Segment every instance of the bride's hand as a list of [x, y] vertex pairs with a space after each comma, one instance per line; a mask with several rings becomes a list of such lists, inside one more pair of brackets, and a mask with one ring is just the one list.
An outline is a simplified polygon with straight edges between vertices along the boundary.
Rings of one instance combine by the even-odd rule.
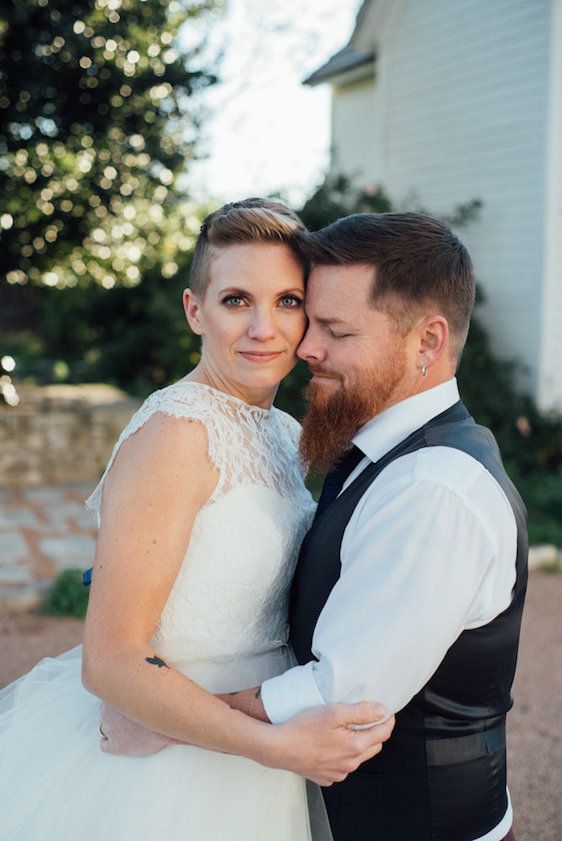
[[281, 767], [287, 768], [323, 786], [329, 786], [336, 782], [341, 782], [360, 765], [380, 752], [384, 743], [391, 735], [395, 720], [393, 715], [382, 721], [387, 714], [382, 705], [366, 702], [351, 705], [335, 704], [311, 709], [294, 717], [278, 728], [283, 742], [282, 751], [286, 751]]
[[144, 756], [153, 754], [172, 744], [178, 744], [178, 742], [144, 727], [130, 719], [109, 704], [103, 703], [101, 710], [100, 732], [101, 738], [100, 747], [103, 752], [116, 755], [133, 756]]

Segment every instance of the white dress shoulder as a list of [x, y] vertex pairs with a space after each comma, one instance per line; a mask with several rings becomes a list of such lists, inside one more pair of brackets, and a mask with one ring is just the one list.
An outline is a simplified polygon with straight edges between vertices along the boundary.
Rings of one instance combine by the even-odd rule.
[[[173, 746], [146, 758], [105, 755], [99, 747], [100, 700], [83, 689], [81, 681], [81, 650], [80, 646], [56, 658], [46, 659], [0, 694], [0, 841], [154, 841], [160, 838], [172, 841], [305, 841], [312, 838], [304, 779], [290, 772], [268, 769], [248, 759], [186, 746]], [[287, 645], [288, 594], [300, 544], [312, 517], [314, 503], [304, 485], [297, 449], [300, 427], [296, 421], [278, 409], [263, 410], [199, 383], [179, 382], [149, 396], [117, 441], [106, 474], [122, 442], [143, 426], [156, 412], [203, 423], [207, 432], [209, 458], [220, 473], [214, 493], [197, 514], [185, 558], [151, 641], [156, 653], [211, 692], [231, 691], [259, 684], [294, 664]], [[104, 477], [86, 504], [99, 514]], [[314, 838], [330, 838], [326, 826], [314, 831]]]

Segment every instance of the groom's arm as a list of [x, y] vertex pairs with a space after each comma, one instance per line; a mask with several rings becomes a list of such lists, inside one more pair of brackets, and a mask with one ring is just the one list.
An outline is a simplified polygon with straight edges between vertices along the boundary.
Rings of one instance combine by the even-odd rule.
[[240, 711], [251, 717], [266, 723], [271, 723], [266, 711], [261, 697], [262, 693], [262, 686], [249, 689], [230, 693], [216, 695], [218, 698], [231, 706], [232, 708]]
[[[318, 620], [313, 639], [313, 659], [263, 683], [256, 713], [277, 725], [309, 707], [336, 702], [349, 704], [359, 699], [376, 697], [391, 713], [401, 710], [429, 679], [466, 624], [473, 600], [497, 551], [495, 542], [474, 511], [450, 488], [428, 481], [413, 481], [380, 491], [375, 508], [366, 505], [353, 530], [347, 529], [342, 546], [342, 572]], [[242, 693], [233, 703], [245, 711], [255, 708], [251, 693]], [[507, 601], [502, 610], [509, 604], [510, 587], [505, 587]]]

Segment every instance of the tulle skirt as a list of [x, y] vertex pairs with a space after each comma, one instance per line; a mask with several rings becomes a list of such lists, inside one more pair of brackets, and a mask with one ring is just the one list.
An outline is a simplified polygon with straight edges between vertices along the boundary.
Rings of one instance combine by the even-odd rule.
[[[100, 749], [100, 701], [84, 689], [81, 682], [81, 646], [53, 659], [45, 659], [23, 677], [0, 692], [0, 841], [177, 841], [326, 841], [331, 837], [318, 789], [309, 787], [309, 796], [314, 799], [312, 824], [307, 804], [306, 781], [291, 772], [269, 769], [247, 759], [187, 746], [172, 746], [148, 757], [124, 757], [105, 754]], [[249, 680], [233, 688], [254, 685], [289, 666], [286, 648], [232, 665], [230, 678], [224, 672], [230, 667], [209, 663], [182, 670], [213, 691], [228, 691], [224, 686], [240, 680]]]

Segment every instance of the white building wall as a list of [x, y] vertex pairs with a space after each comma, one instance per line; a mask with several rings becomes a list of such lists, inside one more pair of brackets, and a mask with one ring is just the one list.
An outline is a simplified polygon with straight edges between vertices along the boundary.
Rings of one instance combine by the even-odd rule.
[[375, 100], [377, 89], [374, 80], [370, 78], [341, 87], [335, 86], [332, 92], [332, 115], [331, 168], [334, 172], [343, 173], [359, 184], [370, 184], [373, 170], [377, 163], [374, 159], [374, 150], [373, 139], [376, 133], [375, 116], [378, 111]]
[[549, 117], [546, 175], [546, 218], [544, 244], [544, 279], [542, 301], [542, 321], [540, 370], [538, 396], [540, 405], [546, 409], [562, 410], [562, 0], [555, 0], [552, 6]]
[[[528, 382], [537, 393], [541, 352], [540, 330], [544, 249], [546, 150], [548, 104], [550, 0], [392, 0], [392, 12], [374, 35], [377, 54], [378, 113], [372, 115], [380, 134], [373, 133], [372, 160], [381, 162], [373, 178], [386, 188], [392, 200], [405, 208], [417, 204], [438, 215], [471, 198], [480, 198], [484, 204], [479, 221], [460, 233], [473, 257], [478, 279], [486, 292], [488, 303], [482, 315], [489, 329], [494, 347], [506, 357], [517, 357], [529, 368]], [[335, 136], [339, 138], [344, 110], [339, 103], [334, 122]], [[562, 406], [562, 382], [559, 393]]]

